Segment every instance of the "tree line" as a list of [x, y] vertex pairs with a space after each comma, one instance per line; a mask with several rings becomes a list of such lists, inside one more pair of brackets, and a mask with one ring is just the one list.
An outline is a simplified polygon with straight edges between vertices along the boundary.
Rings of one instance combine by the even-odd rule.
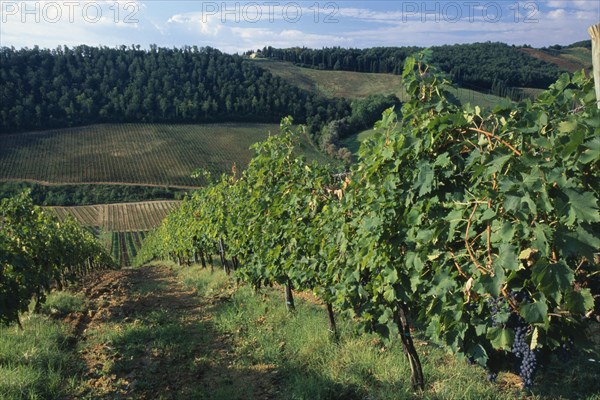
[[[535, 58], [522, 51], [518, 47], [500, 43], [484, 42], [486, 43], [463, 44], [436, 46], [430, 48], [432, 52], [431, 63], [447, 74], [451, 80], [457, 84], [479, 90], [491, 90], [493, 86], [500, 86], [504, 89], [510, 87], [529, 87], [545, 89], [559, 77], [561, 70], [555, 65]], [[294, 63], [300, 66], [328, 70], [400, 74], [406, 58], [422, 49], [415, 47], [379, 47], [362, 49], [334, 47], [321, 49], [295, 48], [279, 49], [265, 46], [260, 53], [265, 57]]]
[[285, 115], [292, 115], [298, 122], [305, 123], [316, 133], [325, 122], [344, 117], [349, 111], [349, 103], [342, 99], [327, 99], [304, 91], [294, 86], [236, 55], [228, 55], [209, 47], [160, 48], [153, 46], [146, 50], [136, 46], [115, 48], [82, 46], [72, 48], [40, 49], [36, 46], [32, 49], [0, 48], [0, 131], [4, 133], [110, 122], [133, 122], [198, 123], [228, 121], [278, 122]]
[[139, 185], [113, 185], [93, 184], [55, 185], [49, 186], [36, 183], [7, 181], [9, 182], [0, 182], [0, 199], [18, 196], [21, 192], [28, 191], [33, 203], [39, 206], [76, 206], [98, 204], [132, 202], [139, 202], [153, 200], [181, 200], [187, 191], [181, 189], [162, 187], [151, 187]]

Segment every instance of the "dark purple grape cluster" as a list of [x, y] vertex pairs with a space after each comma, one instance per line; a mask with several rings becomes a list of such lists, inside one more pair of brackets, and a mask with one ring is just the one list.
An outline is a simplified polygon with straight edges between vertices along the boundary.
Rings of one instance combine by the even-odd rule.
[[531, 350], [526, 340], [528, 330], [528, 326], [523, 324], [514, 328], [515, 332], [515, 336], [512, 351], [518, 360], [517, 366], [517, 370], [521, 379], [524, 389], [530, 389], [533, 385], [533, 379], [538, 367], [537, 357], [538, 355], [536, 350]]
[[491, 297], [487, 300], [489, 308], [491, 317], [491, 322], [492, 326], [497, 327], [500, 325], [498, 318], [498, 315], [501, 309], [504, 302], [504, 298], [500, 297], [496, 298]]

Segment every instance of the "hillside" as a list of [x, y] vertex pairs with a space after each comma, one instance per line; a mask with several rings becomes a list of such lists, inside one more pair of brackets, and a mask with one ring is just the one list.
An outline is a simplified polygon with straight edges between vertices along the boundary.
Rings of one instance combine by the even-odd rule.
[[521, 51], [521, 48], [498, 42], [479, 43], [433, 46], [427, 49], [415, 47], [376, 47], [363, 49], [334, 47], [318, 49], [300, 48], [291, 48], [281, 49], [266, 47], [261, 51], [263, 57], [284, 61], [288, 61], [301, 66], [322, 70], [332, 70], [398, 74], [402, 71], [405, 59], [415, 53], [421, 52], [427, 61], [436, 66], [449, 76], [452, 81], [466, 87], [481, 90], [499, 90], [498, 93], [508, 88], [521, 87], [545, 88], [557, 79], [561, 71], [556, 65], [533, 57]]
[[59, 207], [48, 207], [62, 220], [68, 215], [75, 217], [82, 226], [93, 227], [98, 228], [103, 231], [114, 231], [127, 232], [148, 231], [158, 226], [170, 211], [178, 207], [181, 201], [151, 201], [144, 202], [113, 204], [106, 204], [87, 206]]
[[[288, 82], [305, 90], [331, 98], [341, 97], [351, 99], [361, 99], [373, 94], [389, 95], [393, 94], [403, 101], [406, 100], [406, 93], [402, 85], [401, 76], [387, 73], [375, 73], [344, 71], [334, 71], [300, 67], [290, 62], [265, 59], [255, 59], [250, 62], [269, 70], [274, 75], [282, 78]], [[499, 101], [500, 97], [462, 88], [456, 88], [453, 93], [463, 103], [469, 102], [483, 106], [493, 107]]]
[[569, 48], [553, 49], [542, 49], [524, 48], [521, 50], [531, 56], [556, 65], [563, 70], [574, 72], [584, 69], [590, 71], [592, 67], [592, 57], [590, 49], [583, 47], [567, 47]]
[[144, 202], [109, 204], [102, 204], [86, 206], [56, 207], [47, 207], [62, 221], [69, 216], [74, 217], [81, 225], [91, 230], [110, 253], [119, 265], [128, 266], [135, 257], [148, 231], [159, 226], [168, 213], [179, 206], [180, 201], [150, 201]]
[[[25, 180], [42, 182], [79, 184], [88, 183], [114, 183], [171, 186], [198, 186], [204, 183], [189, 176], [197, 168], [204, 168], [216, 176], [230, 171], [234, 164], [239, 168], [245, 168], [253, 153], [249, 148], [252, 144], [265, 139], [268, 135], [279, 131], [279, 126], [275, 124], [224, 123], [197, 125], [140, 124], [107, 124], [0, 136], [0, 180]], [[301, 146], [308, 158], [325, 162], [329, 160], [305, 140]]]

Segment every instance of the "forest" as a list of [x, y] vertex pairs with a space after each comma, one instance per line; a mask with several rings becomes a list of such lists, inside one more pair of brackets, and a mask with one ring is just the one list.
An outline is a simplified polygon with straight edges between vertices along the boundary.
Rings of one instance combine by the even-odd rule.
[[306, 123], [315, 132], [326, 122], [340, 118], [349, 114], [350, 104], [342, 99], [328, 100], [298, 89], [237, 55], [228, 55], [209, 47], [158, 48], [154, 46], [145, 51], [138, 46], [113, 48], [81, 46], [70, 48], [64, 46], [52, 50], [35, 47], [31, 49], [0, 48], [0, 133], [76, 126], [96, 123], [123, 122], [200, 123], [230, 121], [259, 122], [278, 122], [282, 116], [290, 114], [300, 123]]

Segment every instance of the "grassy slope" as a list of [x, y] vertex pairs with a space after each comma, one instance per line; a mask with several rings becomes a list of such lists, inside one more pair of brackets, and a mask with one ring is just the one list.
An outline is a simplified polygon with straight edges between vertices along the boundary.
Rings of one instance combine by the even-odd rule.
[[[289, 62], [261, 59], [256, 59], [252, 61], [269, 70], [275, 75], [283, 78], [292, 84], [309, 91], [321, 94], [328, 97], [344, 97], [350, 99], [358, 99], [366, 97], [371, 94], [395, 95], [402, 100], [406, 98], [406, 94], [402, 86], [401, 77], [397, 75], [340, 71], [328, 71], [297, 67]], [[472, 90], [459, 88], [455, 90], [455, 94], [461, 102], [469, 102], [487, 107], [495, 105], [500, 99], [496, 96], [484, 94]]]
[[[139, 124], [109, 124], [0, 136], [0, 180], [29, 180], [52, 183], [114, 183], [149, 184], [169, 186], [197, 186], [200, 182], [190, 177], [191, 172], [200, 167], [207, 169], [215, 176], [228, 172], [235, 163], [238, 169], [246, 167], [253, 153], [248, 149], [254, 143], [265, 139], [270, 132], [275, 133], [280, 130], [277, 124], [224, 123], [199, 125]], [[328, 159], [317, 151], [306, 140], [301, 146], [307, 158], [324, 162]]]
[[553, 362], [537, 376], [533, 394], [521, 393], [517, 376], [502, 371], [496, 384], [487, 383], [483, 368], [470, 365], [427, 341], [415, 330], [415, 340], [426, 378], [425, 392], [413, 392], [410, 387], [408, 365], [398, 342], [384, 342], [374, 335], [356, 333], [354, 321], [338, 317], [339, 341], [330, 338], [323, 306], [310, 294], [296, 294], [297, 312], [286, 312], [281, 288], [266, 288], [257, 293], [217, 270], [213, 273], [196, 266], [168, 269], [161, 264], [134, 270], [109, 271], [92, 278], [80, 293], [53, 292], [43, 310], [45, 315], [24, 315], [22, 319], [25, 331], [21, 333], [16, 326], [0, 327], [0, 398], [8, 400], [71, 398], [93, 399], [104, 398], [175, 399], [186, 398], [219, 400], [298, 399], [511, 399], [599, 399], [600, 383], [596, 378], [597, 364], [587, 358], [600, 358], [598, 343], [593, 355], [576, 354], [574, 359], [566, 363]]
[[369, 129], [358, 133], [357, 135], [353, 135], [345, 138], [341, 140], [341, 145], [349, 149], [352, 153], [356, 154], [358, 151], [361, 143], [366, 139], [375, 135], [376, 131], [373, 129]]
[[525, 48], [521, 50], [534, 57], [554, 64], [565, 71], [574, 72], [583, 69], [590, 71], [592, 67], [592, 62], [591, 51], [586, 48], [567, 48], [559, 50], [547, 51], [539, 49]]
[[[344, 97], [350, 99], [357, 99], [364, 98], [372, 94], [395, 95], [403, 101], [407, 95], [403, 88], [401, 76], [389, 74], [363, 73], [342, 71], [328, 71], [297, 67], [293, 63], [263, 59], [255, 59], [251, 61], [269, 70], [275, 75], [281, 77], [292, 84], [309, 91], [329, 97]], [[461, 88], [455, 88], [452, 93], [463, 103], [469, 103], [483, 107], [493, 107], [500, 101], [499, 97]], [[367, 130], [351, 136], [343, 140], [341, 144], [355, 154], [358, 150], [361, 141], [373, 134], [372, 130]]]

